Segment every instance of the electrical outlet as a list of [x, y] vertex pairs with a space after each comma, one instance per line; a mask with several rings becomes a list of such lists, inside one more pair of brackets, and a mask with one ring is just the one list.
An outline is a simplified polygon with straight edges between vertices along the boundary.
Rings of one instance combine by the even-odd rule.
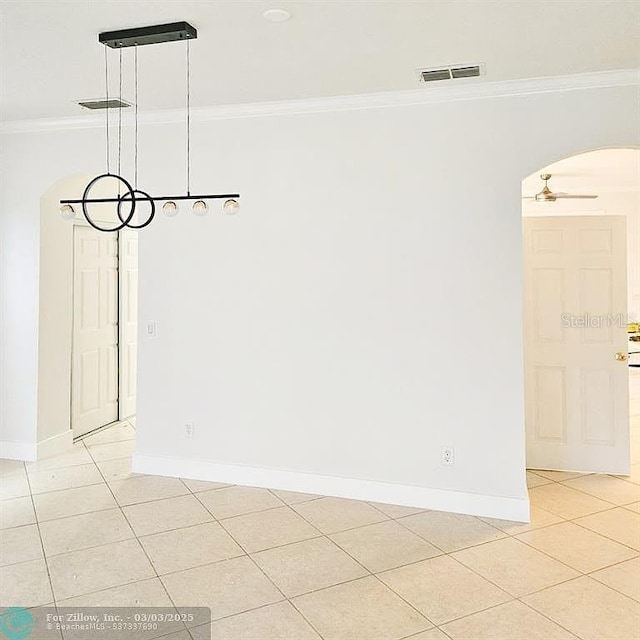
[[441, 456], [441, 461], [442, 465], [452, 466], [455, 464], [454, 453], [454, 447], [442, 447]]
[[185, 438], [189, 439], [193, 439], [194, 437], [194, 424], [191, 422], [185, 424]]

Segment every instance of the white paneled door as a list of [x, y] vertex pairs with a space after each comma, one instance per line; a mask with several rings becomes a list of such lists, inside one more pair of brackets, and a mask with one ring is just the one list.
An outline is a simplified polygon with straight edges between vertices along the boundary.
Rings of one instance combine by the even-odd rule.
[[627, 307], [626, 219], [619, 216], [570, 216], [524, 218], [525, 293], [524, 318], [527, 467], [534, 468], [625, 474], [629, 472], [629, 406], [626, 317]]
[[118, 419], [118, 242], [116, 234], [99, 232], [90, 227], [76, 226], [74, 230], [74, 290], [72, 386], [72, 426], [74, 438]]
[[137, 355], [137, 339], [138, 243], [138, 233], [126, 228], [120, 232], [120, 306], [119, 310], [120, 322], [120, 370], [119, 393], [119, 407], [120, 419], [132, 416], [136, 411], [136, 377]]

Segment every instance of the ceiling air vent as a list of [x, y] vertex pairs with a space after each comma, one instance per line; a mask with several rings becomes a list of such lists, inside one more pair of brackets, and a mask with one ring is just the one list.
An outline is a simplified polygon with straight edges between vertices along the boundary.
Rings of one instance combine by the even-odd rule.
[[434, 69], [432, 70], [424, 70], [420, 72], [423, 81], [426, 82], [445, 80], [451, 79], [451, 74], [449, 69]]
[[133, 105], [123, 100], [109, 98], [109, 100], [104, 99], [80, 101], [77, 104], [84, 108], [92, 110], [122, 108], [126, 108]]
[[470, 66], [451, 68], [451, 75], [453, 79], [460, 78], [477, 77], [481, 74], [480, 70], [480, 66]]
[[484, 75], [483, 65], [457, 65], [443, 68], [431, 68], [418, 70], [421, 81], [426, 82], [477, 77]]

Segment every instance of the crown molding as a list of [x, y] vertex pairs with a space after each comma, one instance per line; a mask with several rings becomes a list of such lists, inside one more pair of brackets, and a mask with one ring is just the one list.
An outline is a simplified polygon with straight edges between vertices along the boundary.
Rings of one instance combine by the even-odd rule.
[[[475, 79], [461, 80], [454, 83], [435, 86], [425, 86], [421, 89], [319, 98], [253, 103], [195, 108], [191, 109], [192, 121], [201, 122], [232, 119], [296, 115], [395, 107], [494, 98], [516, 97], [537, 94], [627, 86], [640, 86], [640, 68], [503, 81], [479, 82]], [[104, 128], [104, 117], [99, 114], [87, 114], [82, 116], [8, 121], [0, 122], [0, 134], [8, 134], [62, 130]], [[151, 125], [182, 123], [185, 116], [183, 108], [167, 110], [139, 111], [139, 123]], [[123, 126], [132, 126], [133, 114], [124, 114]]]

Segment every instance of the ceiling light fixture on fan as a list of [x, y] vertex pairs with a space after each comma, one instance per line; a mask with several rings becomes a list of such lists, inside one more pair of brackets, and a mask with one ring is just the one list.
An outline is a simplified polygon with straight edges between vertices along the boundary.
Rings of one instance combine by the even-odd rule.
[[[163, 212], [171, 218], [179, 212], [178, 201], [193, 201], [192, 207], [194, 214], [201, 216], [208, 212], [207, 200], [224, 199], [223, 211], [232, 214], [239, 210], [239, 194], [206, 194], [192, 195], [190, 189], [191, 150], [190, 69], [190, 41], [197, 38], [197, 30], [187, 22], [175, 23], [100, 33], [97, 40], [105, 46], [105, 81], [106, 97], [104, 103], [106, 118], [106, 172], [92, 179], [85, 188], [81, 199], [60, 199], [60, 215], [66, 219], [73, 219], [75, 215], [74, 205], [80, 205], [86, 221], [97, 230], [107, 232], [116, 232], [125, 227], [140, 229], [147, 226], [154, 219], [157, 201], [164, 201]], [[144, 45], [182, 41], [186, 43], [186, 195], [152, 196], [138, 188], [138, 64], [137, 47]], [[134, 179], [130, 182], [121, 175], [122, 123], [122, 106], [130, 106], [122, 100], [122, 49], [134, 47], [135, 102], [134, 119], [135, 132]], [[88, 210], [88, 204], [113, 203], [118, 222], [113, 226], [102, 226], [94, 221]], [[110, 100], [107, 49], [119, 49], [119, 92], [118, 101]], [[117, 173], [111, 172], [109, 110], [117, 105], [118, 110]], [[90, 197], [91, 191], [97, 183], [105, 180], [118, 182], [118, 195], [113, 197]], [[141, 203], [149, 203], [147, 219], [143, 223], [133, 222], [137, 207]]]
[[586, 194], [569, 194], [562, 192], [553, 192], [548, 186], [548, 182], [553, 175], [548, 173], [544, 173], [539, 176], [544, 181], [544, 186], [542, 190], [534, 196], [524, 196], [523, 199], [532, 199], [538, 202], [554, 202], [559, 199], [594, 199], [598, 197], [598, 195]]

